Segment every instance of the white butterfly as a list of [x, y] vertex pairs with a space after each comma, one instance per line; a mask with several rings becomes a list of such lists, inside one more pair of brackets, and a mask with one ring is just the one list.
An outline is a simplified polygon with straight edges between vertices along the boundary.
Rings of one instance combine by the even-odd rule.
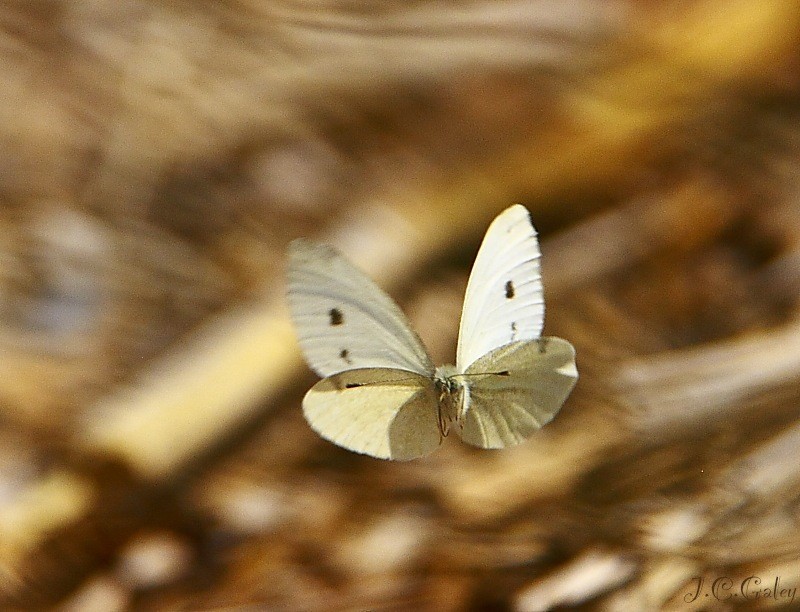
[[313, 429], [326, 439], [350, 450], [384, 459], [409, 460], [426, 454], [438, 447], [452, 425], [465, 442], [483, 448], [502, 448], [522, 441], [553, 418], [573, 388], [578, 377], [573, 346], [559, 337], [541, 337], [544, 309], [538, 241], [527, 210], [518, 204], [502, 212], [490, 225], [477, 256], [467, 287], [460, 325], [456, 364], [435, 368], [415, 331], [392, 299], [334, 249], [300, 239], [289, 245], [288, 300], [301, 347], [309, 364], [323, 379], [310, 389], [303, 400], [304, 415]]

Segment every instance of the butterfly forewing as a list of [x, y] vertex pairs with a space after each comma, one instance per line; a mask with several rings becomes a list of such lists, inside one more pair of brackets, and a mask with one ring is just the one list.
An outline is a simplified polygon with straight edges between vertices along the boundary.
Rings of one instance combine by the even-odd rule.
[[503, 212], [492, 222], [481, 245], [468, 282], [461, 318], [456, 362], [458, 370], [463, 372], [478, 359], [495, 349], [511, 342], [538, 339], [542, 331], [544, 315], [544, 305], [538, 241], [527, 210], [519, 205], [514, 205]]
[[333, 248], [300, 239], [293, 242], [289, 247], [288, 280], [288, 300], [291, 313], [299, 338], [299, 343], [309, 364], [321, 377], [356, 368], [397, 368], [431, 376], [434, 368], [421, 342], [394, 301], [366, 276], [348, 262]]
[[439, 446], [441, 439], [438, 427], [438, 400], [430, 378], [401, 370], [380, 368], [350, 370], [323, 379], [308, 391], [303, 401], [304, 414], [311, 427], [324, 438], [349, 450], [383, 459], [410, 460], [432, 452]]
[[495, 350], [477, 360], [467, 369], [468, 401], [461, 437], [465, 442], [483, 448], [502, 448], [520, 443], [551, 420], [559, 410], [574, 386], [578, 376], [575, 361], [575, 351], [570, 343], [560, 338], [548, 337], [537, 340], [512, 343]]

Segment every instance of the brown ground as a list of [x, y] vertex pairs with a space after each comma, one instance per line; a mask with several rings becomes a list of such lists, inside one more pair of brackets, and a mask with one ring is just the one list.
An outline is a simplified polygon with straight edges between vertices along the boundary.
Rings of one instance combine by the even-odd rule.
[[[595, 1], [358, 3], [339, 1], [125, 2], [46, 0], [0, 4], [0, 567], [0, 608], [82, 610], [380, 610], [543, 609], [670, 610], [788, 607], [800, 581], [800, 95], [800, 2], [790, 0]], [[436, 454], [410, 463], [382, 462], [343, 451], [318, 438], [303, 421], [299, 400], [315, 379], [299, 357], [285, 312], [282, 266], [287, 242], [301, 234], [336, 243], [402, 303], [438, 363], [452, 360], [461, 298], [472, 257], [491, 217], [514, 201], [527, 205], [541, 234], [548, 332], [576, 345], [581, 381], [555, 421], [522, 446], [499, 452], [474, 450], [450, 438]]]

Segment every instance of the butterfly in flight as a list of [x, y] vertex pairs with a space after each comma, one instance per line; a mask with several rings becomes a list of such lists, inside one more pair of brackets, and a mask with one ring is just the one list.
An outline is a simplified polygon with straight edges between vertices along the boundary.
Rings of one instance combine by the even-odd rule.
[[487, 231], [469, 276], [459, 329], [456, 364], [435, 367], [421, 341], [395, 302], [363, 273], [332, 248], [299, 238], [290, 244], [288, 263], [288, 303], [301, 348], [308, 363], [323, 379], [312, 387], [303, 398], [303, 412], [311, 427], [324, 438], [349, 450], [383, 459], [410, 460], [434, 451], [452, 428], [464, 442], [482, 448], [502, 448], [520, 443], [554, 418], [574, 386], [578, 376], [573, 345], [557, 337], [542, 337], [544, 306], [538, 239], [526, 208], [515, 204], [496, 217]]

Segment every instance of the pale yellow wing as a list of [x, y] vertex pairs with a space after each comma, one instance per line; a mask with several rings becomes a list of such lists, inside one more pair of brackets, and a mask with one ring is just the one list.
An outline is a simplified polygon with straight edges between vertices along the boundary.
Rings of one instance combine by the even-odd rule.
[[304, 414], [311, 427], [324, 438], [349, 450], [383, 459], [408, 460], [430, 453], [438, 447], [441, 441], [438, 423], [438, 400], [430, 378], [403, 370], [383, 368], [366, 368], [345, 371], [321, 380], [309, 390], [303, 401]]
[[520, 443], [551, 420], [561, 407], [576, 383], [578, 375], [575, 360], [575, 351], [570, 343], [560, 338], [547, 337], [537, 340], [517, 342], [499, 348], [478, 359], [467, 369], [465, 381], [468, 391], [465, 400], [467, 409], [461, 436], [466, 443], [483, 448], [502, 448]]

